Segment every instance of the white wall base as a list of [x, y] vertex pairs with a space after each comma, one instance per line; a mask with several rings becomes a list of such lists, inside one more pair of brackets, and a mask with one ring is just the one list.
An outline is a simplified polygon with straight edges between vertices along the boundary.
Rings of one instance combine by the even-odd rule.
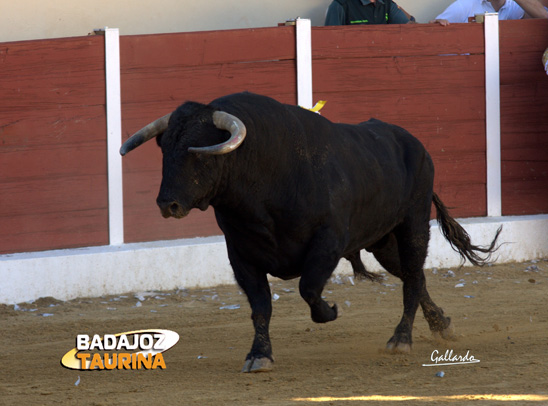
[[[147, 290], [165, 290], [178, 288], [206, 287], [235, 282], [227, 256], [223, 237], [204, 238], [129, 244], [111, 246], [4, 255], [0, 256], [0, 303], [12, 304], [35, 300], [41, 297], [51, 296], [61, 300]], [[504, 225], [500, 241], [506, 243], [500, 247], [497, 257], [497, 263], [520, 261], [548, 257], [548, 215], [460, 219], [459, 221], [471, 235], [473, 243], [482, 245], [490, 242], [499, 226]], [[425, 267], [458, 267], [462, 262], [443, 237], [436, 222], [432, 221], [429, 254]], [[369, 271], [378, 271], [382, 269], [370, 254], [363, 252], [362, 258]], [[344, 274], [351, 273], [350, 264], [343, 259], [335, 272]]]
[[0, 256], [0, 303], [18, 303], [48, 296], [63, 300], [79, 297], [90, 297], [136, 291], [171, 289], [182, 287], [212, 286], [222, 284], [234, 283], [234, 279], [227, 255], [223, 236], [204, 238], [129, 244], [76, 249], [17, 254]]

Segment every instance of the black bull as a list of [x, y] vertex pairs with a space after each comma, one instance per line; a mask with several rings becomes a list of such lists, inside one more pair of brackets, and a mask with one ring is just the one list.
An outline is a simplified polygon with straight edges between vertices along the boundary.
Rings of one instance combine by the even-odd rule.
[[229, 259], [238, 283], [247, 295], [252, 311], [255, 337], [244, 366], [244, 372], [270, 370], [273, 361], [269, 330], [272, 308], [268, 274], [284, 279], [300, 277], [299, 288], [301, 296], [309, 305], [313, 321], [323, 323], [337, 319], [337, 305], [329, 306], [321, 297], [322, 290], [341, 258], [349, 259], [356, 274], [373, 278], [360, 261], [359, 252], [364, 249], [372, 253], [385, 269], [403, 281], [403, 316], [386, 347], [398, 351], [410, 351], [412, 326], [419, 303], [432, 332], [445, 337], [451, 336], [450, 320], [432, 300], [427, 292], [423, 267], [427, 252], [431, 206], [435, 205], [442, 231], [455, 250], [475, 264], [482, 265], [494, 250], [498, 234], [487, 248], [472, 245], [468, 234], [448, 213], [442, 202], [433, 192], [434, 167], [431, 158], [421, 143], [403, 128], [373, 119], [357, 125], [335, 124], [316, 114], [296, 106], [282, 104], [270, 98], [247, 93], [219, 97], [208, 105], [187, 102], [172, 113], [150, 124], [125, 142], [120, 151], [123, 155], [155, 136], [163, 154], [163, 177], [157, 202], [164, 217], [183, 217], [193, 208], [206, 209], [209, 205], [213, 206], [218, 224], [225, 235]]

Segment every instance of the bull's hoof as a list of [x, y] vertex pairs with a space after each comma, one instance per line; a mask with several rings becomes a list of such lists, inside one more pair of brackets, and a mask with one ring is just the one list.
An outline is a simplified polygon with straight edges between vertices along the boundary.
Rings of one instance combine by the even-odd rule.
[[452, 321], [450, 324], [444, 329], [440, 331], [433, 331], [432, 333], [435, 338], [440, 339], [451, 341], [452, 341], [456, 340], [456, 336]]
[[411, 337], [405, 334], [401, 334], [396, 333], [386, 344], [386, 350], [391, 353], [402, 353], [407, 354], [411, 352], [411, 348], [412, 344]]
[[254, 372], [252, 373], [261, 372], [267, 372], [273, 370], [273, 362], [268, 358], [251, 358], [246, 361], [242, 370], [243, 373], [247, 373]]
[[316, 323], [326, 323], [337, 319], [338, 313], [338, 308], [337, 303], [330, 307], [326, 302], [322, 302], [320, 309], [312, 309], [311, 316], [312, 320]]
[[386, 350], [389, 352], [397, 354], [397, 353], [401, 353], [406, 354], [410, 353], [412, 348], [410, 343], [396, 342], [389, 341], [386, 346]]

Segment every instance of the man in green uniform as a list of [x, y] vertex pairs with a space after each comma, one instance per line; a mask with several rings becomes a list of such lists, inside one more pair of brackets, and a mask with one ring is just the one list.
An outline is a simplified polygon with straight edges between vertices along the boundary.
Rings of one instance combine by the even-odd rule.
[[410, 16], [394, 2], [391, 0], [334, 0], [329, 7], [326, 16], [325, 25], [349, 25], [372, 24], [405, 24], [410, 22], [414, 22], [414, 18]]

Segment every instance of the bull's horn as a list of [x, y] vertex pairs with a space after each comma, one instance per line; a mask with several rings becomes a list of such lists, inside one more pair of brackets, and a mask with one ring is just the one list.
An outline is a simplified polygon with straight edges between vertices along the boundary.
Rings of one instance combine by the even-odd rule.
[[122, 156], [126, 154], [139, 146], [149, 140], [159, 135], [164, 132], [167, 128], [171, 113], [170, 113], [162, 117], [149, 124], [137, 132], [124, 142], [124, 143], [120, 149], [120, 153]]
[[213, 113], [213, 122], [218, 129], [229, 131], [231, 133], [231, 137], [226, 141], [222, 143], [206, 147], [189, 147], [188, 152], [213, 155], [218, 155], [230, 153], [239, 147], [246, 137], [246, 128], [242, 121], [236, 117], [228, 113], [221, 111], [217, 111]]

